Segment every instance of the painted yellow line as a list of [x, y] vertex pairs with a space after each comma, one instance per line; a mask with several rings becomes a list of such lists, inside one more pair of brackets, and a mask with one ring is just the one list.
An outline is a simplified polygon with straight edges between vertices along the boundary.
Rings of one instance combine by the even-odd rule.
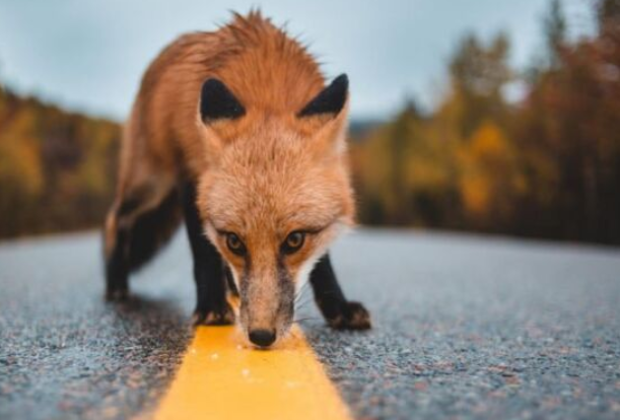
[[249, 349], [239, 345], [241, 341], [234, 327], [199, 327], [174, 381], [155, 414], [157, 420], [226, 419], [273, 419], [299, 420], [312, 419], [329, 420], [351, 419], [350, 414], [299, 328], [295, 326], [290, 339], [281, 348], [265, 351]]

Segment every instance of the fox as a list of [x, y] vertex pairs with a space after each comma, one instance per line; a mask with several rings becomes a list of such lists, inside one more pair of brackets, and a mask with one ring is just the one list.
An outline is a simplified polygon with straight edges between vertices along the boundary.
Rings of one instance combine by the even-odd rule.
[[[184, 221], [192, 255], [197, 301], [192, 320], [194, 325], [224, 325], [237, 323], [247, 344], [258, 348], [271, 348], [286, 337], [294, 321], [296, 301], [307, 282], [312, 286], [315, 301], [327, 324], [334, 329], [364, 330], [371, 327], [370, 314], [362, 303], [347, 300], [336, 278], [328, 249], [335, 239], [355, 225], [355, 203], [347, 152], [349, 84], [345, 73], [327, 83], [315, 59], [300, 42], [255, 9], [244, 16], [234, 12], [230, 22], [213, 31], [185, 33], [163, 49], [146, 70], [129, 116], [123, 127], [115, 195], [104, 225], [106, 299], [117, 302], [129, 298], [128, 277], [154, 257]], [[234, 310], [228, 296], [237, 296], [238, 306]]]

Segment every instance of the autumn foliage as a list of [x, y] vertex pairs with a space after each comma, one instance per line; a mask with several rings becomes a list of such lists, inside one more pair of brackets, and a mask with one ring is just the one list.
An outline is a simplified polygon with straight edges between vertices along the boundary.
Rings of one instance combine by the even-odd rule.
[[[412, 102], [392, 121], [359, 141], [353, 146], [353, 159], [358, 188], [362, 223], [404, 225], [470, 230], [560, 239], [620, 243], [620, 1], [605, 0], [597, 3], [598, 31], [589, 37], [571, 41], [566, 37], [566, 26], [559, 3], [554, 1], [545, 23], [548, 52], [537, 65], [522, 74], [509, 67], [508, 60], [509, 41], [501, 34], [487, 45], [471, 34], [461, 42], [450, 63], [450, 85], [437, 109], [429, 115], [421, 113]], [[525, 97], [516, 103], [505, 100], [505, 88], [517, 79], [525, 84]]]
[[21, 98], [7, 89], [0, 89], [0, 237], [13, 237], [21, 235], [84, 229], [100, 224], [112, 196], [120, 130], [118, 124], [66, 112], [56, 107], [44, 104], [33, 98]]
[[[567, 27], [558, 0], [552, 2], [544, 27], [547, 50], [530, 69], [512, 69], [508, 62], [510, 41], [503, 33], [486, 43], [473, 34], [462, 38], [449, 63], [449, 80], [438, 106], [430, 112], [423, 112], [410, 101], [394, 119], [352, 139], [351, 158], [358, 195], [359, 221], [367, 224], [456, 229], [558, 239], [620, 244], [620, 0], [595, 0], [597, 23], [595, 32], [575, 40], [567, 35]], [[0, 237], [79, 229], [100, 226], [113, 192], [120, 126], [116, 123], [69, 113], [31, 98], [20, 98], [6, 89], [0, 89]], [[516, 102], [507, 100], [506, 91], [518, 81], [526, 94]]]

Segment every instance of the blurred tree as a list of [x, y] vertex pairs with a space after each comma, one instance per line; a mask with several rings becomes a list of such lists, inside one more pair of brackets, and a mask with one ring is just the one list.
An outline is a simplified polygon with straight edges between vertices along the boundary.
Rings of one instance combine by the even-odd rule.
[[510, 224], [516, 211], [515, 203], [519, 196], [525, 193], [525, 181], [519, 165], [519, 155], [510, 141], [499, 127], [490, 120], [482, 123], [472, 135], [468, 142], [462, 145], [459, 150], [459, 165], [461, 172], [459, 187], [468, 226], [485, 231], [503, 231], [510, 228]]
[[388, 192], [389, 197], [388, 206], [389, 216], [393, 224], [400, 225], [410, 223], [411, 219], [411, 213], [410, 204], [408, 199], [409, 195], [406, 172], [411, 152], [411, 144], [419, 134], [419, 129], [421, 118], [416, 103], [410, 100], [407, 104], [404, 109], [388, 130], [385, 147], [390, 151], [389, 185]]
[[599, 34], [602, 34], [607, 31], [616, 32], [620, 23], [620, 0], [599, 0], [596, 5], [598, 22]]
[[32, 109], [24, 109], [16, 112], [9, 123], [5, 120], [0, 131], [0, 199], [0, 212], [5, 220], [0, 225], [0, 236], [15, 235], [28, 224], [28, 215], [36, 210], [35, 203], [40, 196], [43, 185], [43, 180], [35, 131], [36, 121], [36, 116]]
[[562, 50], [566, 42], [566, 20], [562, 8], [560, 0], [552, 0], [550, 4], [550, 10], [544, 20], [544, 29], [546, 37], [548, 62], [548, 67], [553, 68], [557, 68], [560, 64]]
[[[516, 74], [508, 63], [509, 39], [502, 33], [485, 43], [472, 34], [462, 39], [449, 62], [449, 85], [435, 110], [423, 114], [413, 100], [408, 102], [393, 120], [370, 131], [364, 130], [364, 138], [351, 143], [351, 162], [359, 199], [359, 217], [363, 223], [438, 227], [620, 244], [620, 63], [620, 0], [599, 0], [594, 3], [599, 30], [590, 36], [571, 41], [567, 36], [567, 24], [559, 0], [551, 0], [543, 28], [547, 47], [527, 82], [526, 98], [516, 104], [506, 102], [503, 93]], [[98, 226], [112, 197], [120, 127], [115, 123], [74, 114], [0, 89], [0, 237]]]
[[449, 89], [437, 108], [429, 115], [421, 117], [415, 106], [408, 105], [394, 119], [354, 147], [354, 168], [358, 178], [362, 221], [367, 222], [465, 229], [564, 239], [620, 243], [620, 121], [620, 0], [600, 0], [596, 3], [599, 32], [592, 37], [571, 41], [567, 38], [567, 24], [559, 0], [552, 0], [543, 26], [547, 47], [544, 55], [528, 79], [528, 91], [524, 100], [516, 105], [505, 102], [503, 94], [504, 88], [515, 76], [508, 63], [509, 42], [506, 36], [501, 34], [485, 44], [472, 34], [463, 38], [449, 63]]
[[[523, 206], [539, 217], [523, 217], [531, 224], [526, 231], [545, 231], [547, 235], [567, 239], [578, 239], [608, 242], [620, 241], [620, 226], [617, 215], [620, 211], [620, 203], [615, 192], [619, 184], [618, 160], [620, 156], [620, 133], [617, 117], [620, 111], [620, 35], [615, 17], [617, 3], [604, 0], [599, 3], [600, 33], [591, 39], [585, 39], [558, 49], [558, 64], [542, 72], [542, 76], [532, 84], [528, 98], [519, 116], [520, 142], [528, 154], [529, 184], [537, 186], [537, 194], [533, 194]], [[543, 172], [550, 176], [542, 177]]]
[[32, 98], [22, 98], [14, 94], [8, 89], [0, 89], [0, 237], [11, 237], [26, 234], [70, 230], [98, 226], [101, 222], [112, 197], [119, 134], [119, 126], [114, 123], [65, 112], [55, 107], [46, 105]]
[[[449, 65], [450, 72], [451, 94], [459, 98], [454, 100], [463, 102], [459, 124], [460, 130], [460, 135], [466, 138], [486, 119], [490, 118], [499, 123], [506, 119], [506, 108], [502, 94], [504, 86], [512, 79], [512, 72], [508, 64], [509, 42], [506, 34], [498, 34], [487, 47], [473, 35], [466, 36], [457, 49]], [[448, 98], [449, 102], [453, 98]]]

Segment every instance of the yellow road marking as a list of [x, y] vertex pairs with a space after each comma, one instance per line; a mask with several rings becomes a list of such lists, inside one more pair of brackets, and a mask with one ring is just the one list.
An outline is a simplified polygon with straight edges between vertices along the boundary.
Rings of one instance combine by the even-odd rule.
[[199, 327], [174, 381], [155, 414], [156, 420], [227, 419], [273, 419], [299, 420], [312, 419], [329, 420], [351, 419], [349, 412], [299, 328], [295, 326], [290, 339], [280, 348], [264, 351], [251, 349], [240, 346], [240, 340], [234, 327]]

